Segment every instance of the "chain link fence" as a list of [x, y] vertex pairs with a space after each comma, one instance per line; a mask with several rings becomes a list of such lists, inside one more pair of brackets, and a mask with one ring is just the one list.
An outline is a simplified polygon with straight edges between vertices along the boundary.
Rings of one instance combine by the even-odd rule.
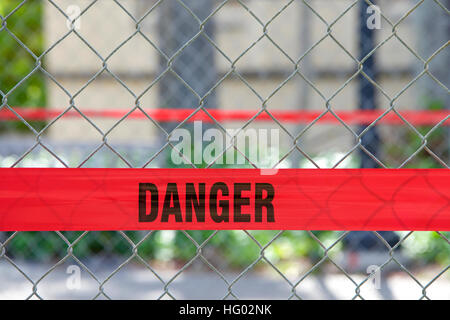
[[[245, 167], [262, 168], [262, 164], [251, 160], [226, 130], [268, 127], [278, 130], [280, 135], [279, 155], [268, 167], [359, 168], [368, 159], [374, 168], [449, 168], [450, 131], [445, 125], [449, 115], [429, 126], [417, 125], [405, 115], [404, 110], [447, 110], [449, 106], [449, 1], [409, 1], [239, 0], [235, 1], [185, 0], [106, 0], [18, 1], [0, 3], [0, 111], [14, 113], [14, 121], [0, 121], [0, 167], [120, 167], [131, 168], [174, 167], [169, 155], [178, 149], [172, 138], [176, 129], [192, 129], [191, 120], [201, 113], [212, 119], [205, 128], [216, 128], [231, 139], [217, 158], [231, 148], [246, 156]], [[235, 299], [244, 298], [333, 299], [410, 298], [417, 299], [450, 298], [450, 249], [448, 232], [239, 231], [0, 232], [0, 298], [53, 298], [212, 298]], [[374, 109], [383, 111], [371, 124], [363, 127], [346, 123], [339, 115], [340, 110]], [[292, 124], [278, 119], [271, 112], [279, 110], [314, 110], [322, 113], [308, 124]], [[181, 122], [155, 121], [148, 109], [177, 109], [192, 108], [192, 114]], [[218, 121], [209, 112], [214, 109], [254, 109], [254, 115], [245, 121]], [[59, 116], [37, 121], [22, 115], [19, 107], [59, 110]], [[116, 119], [93, 118], [85, 114], [92, 109], [126, 110], [126, 114]], [[216, 161], [197, 163], [187, 158], [187, 167], [226, 167]], [[383, 125], [382, 118], [393, 114], [401, 120], [401, 125]], [[337, 119], [334, 124], [322, 124], [320, 120], [330, 114]], [[257, 121], [260, 114], [267, 114], [272, 120], [263, 124]], [[145, 119], [132, 119], [136, 113], [144, 115]], [[66, 116], [73, 111], [80, 115], [76, 118]], [[365, 139], [376, 131], [377, 139]]]

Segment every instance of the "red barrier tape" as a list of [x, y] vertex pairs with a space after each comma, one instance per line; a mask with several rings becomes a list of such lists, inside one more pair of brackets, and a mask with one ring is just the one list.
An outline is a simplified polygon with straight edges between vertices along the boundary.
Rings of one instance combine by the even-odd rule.
[[143, 230], [176, 229], [192, 230], [197, 229], [211, 230], [226, 229], [323, 230], [450, 230], [450, 171], [443, 169], [281, 169], [275, 172], [252, 169], [52, 169], [13, 168], [0, 170], [1, 181], [0, 194], [0, 231], [108, 230]]
[[[408, 111], [398, 111], [407, 121], [413, 125], [423, 125], [436, 126], [440, 121], [446, 120], [441, 125], [450, 126], [450, 112], [447, 110], [431, 111], [427, 110]], [[348, 125], [368, 125], [372, 123], [384, 113], [382, 111], [374, 110], [357, 110], [353, 111], [340, 111], [336, 112], [339, 118]], [[295, 111], [271, 111], [270, 112], [277, 121], [301, 124], [308, 124], [317, 119], [324, 112], [318, 111], [299, 110]], [[152, 119], [162, 122], [182, 122], [194, 113], [195, 109], [150, 109], [145, 111]], [[248, 121], [257, 114], [258, 111], [244, 110], [222, 110], [212, 109], [207, 112], [217, 121]], [[51, 120], [62, 114], [63, 110], [34, 109], [14, 107], [13, 109], [23, 118], [28, 121], [32, 120], [39, 121]], [[81, 110], [86, 117], [93, 118], [118, 119], [123, 118], [130, 110]], [[377, 122], [381, 124], [398, 125], [407, 125], [398, 115], [391, 111]], [[319, 122], [323, 124], [340, 124], [339, 120], [329, 112], [320, 118]], [[17, 116], [8, 109], [4, 108], [0, 113], [0, 120], [19, 120]], [[199, 111], [188, 121], [193, 121], [200, 120], [206, 122], [214, 122], [204, 111]], [[129, 119], [147, 119], [146, 115], [137, 109], [126, 118]], [[257, 121], [274, 121], [267, 112], [263, 112], [254, 119]], [[82, 116], [77, 111], [71, 110], [64, 114], [63, 118], [79, 118]]]

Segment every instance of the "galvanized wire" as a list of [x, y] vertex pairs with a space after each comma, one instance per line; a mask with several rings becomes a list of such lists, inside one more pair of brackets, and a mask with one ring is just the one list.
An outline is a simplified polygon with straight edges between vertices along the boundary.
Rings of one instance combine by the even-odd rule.
[[[150, 167], [162, 153], [172, 150], [176, 150], [193, 169], [199, 166], [182, 154], [170, 140], [173, 130], [184, 127], [196, 113], [203, 112], [210, 117], [214, 125], [230, 137], [230, 142], [214, 160], [206, 165], [209, 169], [232, 147], [243, 156], [252, 167], [259, 168], [258, 164], [251, 161], [243, 150], [239, 150], [235, 140], [238, 134], [251, 125], [260, 113], [267, 113], [276, 125], [290, 140], [290, 148], [272, 168], [276, 168], [291, 155], [298, 152], [316, 167], [321, 167], [299, 142], [327, 113], [332, 114], [353, 139], [352, 147], [331, 167], [336, 168], [354, 153], [362, 150], [382, 168], [394, 167], [372, 154], [361, 142], [361, 138], [387, 114], [393, 112], [404, 122], [404, 126], [421, 140], [420, 146], [396, 167], [402, 168], [410, 164], [417, 155], [424, 152], [442, 167], [449, 169], [448, 159], [444, 159], [429, 147], [428, 139], [449, 117], [445, 118], [424, 135], [397, 110], [397, 102], [404, 93], [423, 77], [428, 77], [449, 94], [448, 86], [431, 73], [429, 65], [434, 58], [448, 49], [448, 40], [428, 56], [423, 57], [399, 35], [398, 30], [403, 21], [421, 7], [425, 0], [418, 1], [411, 6], [398, 21], [393, 21], [381, 11], [382, 22], [391, 28], [391, 34], [376, 45], [366, 57], [359, 59], [336, 37], [334, 27], [347, 14], [359, 4], [359, 0], [349, 1], [348, 6], [330, 22], [314, 7], [314, 1], [289, 0], [284, 2], [276, 13], [268, 20], [261, 19], [246, 0], [227, 0], [216, 2], [213, 10], [205, 17], [200, 17], [189, 7], [189, 1], [172, 0], [185, 9], [184, 14], [189, 15], [198, 26], [197, 32], [175, 51], [168, 53], [161, 50], [161, 45], [146, 34], [143, 25], [147, 18], [168, 0], [154, 1], [144, 14], [139, 18], [125, 6], [123, 1], [114, 0], [116, 10], [122, 11], [135, 23], [135, 30], [108, 54], [101, 54], [94, 43], [90, 43], [75, 27], [75, 21], [82, 18], [99, 0], [90, 1], [72, 22], [72, 27], [38, 56], [14, 34], [8, 25], [8, 19], [31, 1], [25, 0], [5, 16], [0, 16], [1, 22], [0, 33], [6, 33], [35, 60], [34, 68], [13, 87], [6, 91], [0, 86], [1, 103], [0, 109], [7, 109], [16, 115], [17, 119], [29, 129], [34, 138], [34, 143], [13, 162], [12, 168], [20, 166], [25, 158], [38, 148], [42, 148], [61, 165], [67, 168], [71, 165], [43, 140], [44, 135], [69, 111], [76, 111], [103, 139], [76, 167], [84, 167], [100, 150], [107, 148], [128, 168], [138, 167], [110, 143], [110, 134], [135, 111], [142, 112], [158, 130], [162, 143], [153, 154], [147, 156], [141, 168]], [[223, 299], [240, 298], [234, 286], [259, 263], [263, 263], [281, 277], [290, 288], [289, 299], [303, 299], [297, 290], [305, 279], [311, 276], [325, 264], [331, 264], [354, 285], [354, 299], [364, 299], [361, 290], [370, 280], [370, 274], [361, 281], [355, 280], [351, 273], [334, 260], [329, 252], [351, 232], [336, 232], [336, 239], [330, 244], [326, 244], [312, 232], [308, 231], [309, 236], [324, 250], [319, 260], [299, 278], [293, 281], [266, 255], [266, 250], [283, 235], [284, 231], [279, 231], [268, 243], [261, 243], [248, 231], [241, 232], [255, 243], [260, 256], [231, 280], [205, 256], [204, 249], [216, 235], [227, 231], [214, 231], [203, 241], [197, 241], [186, 231], [179, 231], [196, 247], [196, 254], [186, 261], [172, 277], [166, 279], [139, 254], [139, 247], [146, 241], [150, 241], [154, 231], [143, 233], [139, 241], [134, 241], [122, 230], [115, 235], [128, 243], [130, 255], [108, 275], [102, 279], [76, 256], [74, 250], [88, 235], [87, 230], [71, 241], [63, 233], [56, 231], [56, 235], [63, 241], [65, 253], [55, 264], [37, 279], [32, 279], [9, 255], [8, 248], [12, 241], [22, 233], [16, 232], [2, 235], [0, 246], [0, 260], [6, 261], [33, 286], [28, 298], [43, 298], [39, 292], [39, 285], [59, 266], [72, 258], [98, 285], [98, 293], [91, 298], [112, 298], [111, 294], [104, 287], [114, 276], [128, 265], [137, 261], [152, 273], [163, 287], [159, 298], [177, 298], [170, 289], [174, 282], [196, 261], [201, 261], [224, 282], [226, 288]], [[26, 85], [26, 81], [36, 73], [41, 73], [50, 82], [56, 85], [68, 98], [69, 104], [60, 115], [47, 123], [41, 130], [37, 130], [8, 103], [8, 99], [18, 87]], [[89, 85], [106, 74], [110, 76], [134, 99], [134, 107], [106, 131], [84, 114], [77, 104], [77, 99]], [[272, 115], [267, 103], [291, 80], [298, 75], [323, 101], [323, 113], [299, 132], [294, 132]], [[46, 68], [44, 62], [48, 54], [69, 36], [76, 36], [100, 61], [102, 67], [86, 80], [81, 88], [72, 93]], [[389, 94], [377, 80], [369, 77], [364, 69], [364, 62], [392, 39], [399, 41], [416, 59], [424, 69], [395, 94]], [[340, 119], [334, 108], [334, 100], [349, 84], [360, 76], [365, 77], [388, 102], [389, 107], [372, 123], [360, 133]], [[311, 14], [322, 22], [327, 31], [298, 58], [291, 57], [269, 32], [271, 25], [284, 11], [291, 10], [295, 2], [302, 4]], [[261, 34], [233, 60], [219, 46], [211, 35], [207, 33], [205, 26], [213, 20], [223, 7], [232, 2], [242, 7], [261, 28]], [[260, 107], [253, 117], [241, 125], [231, 136], [222, 123], [212, 117], [205, 103], [218, 87], [230, 77], [238, 79], [241, 85], [249, 89], [259, 101]], [[169, 129], [152, 118], [142, 107], [142, 97], [158, 84], [167, 74], [176, 79], [196, 100], [195, 110], [188, 118]], [[156, 50], [164, 66], [158, 75], [140, 92], [131, 87], [115, 72], [108, 65], [111, 58], [124, 46], [137, 36]], [[238, 62], [263, 40], [269, 41], [293, 66], [284, 79], [268, 96], [263, 96], [236, 67]], [[303, 72], [302, 63], [323, 41], [331, 39], [357, 67], [331, 95], [327, 95]], [[206, 92], [196, 92], [194, 84], [183, 78], [175, 68], [175, 62], [191, 44], [200, 38], [209, 43], [216, 53], [228, 62], [229, 67]], [[428, 299], [427, 289], [447, 272], [450, 265], [445, 267], [427, 282], [421, 282], [396, 256], [397, 249], [411, 236], [412, 232], [405, 235], [392, 247], [379, 232], [371, 232], [384, 247], [384, 251], [389, 254], [389, 258], [379, 266], [380, 270], [393, 263], [422, 289], [420, 299]], [[66, 19], [71, 19], [57, 1], [47, 0]], [[448, 16], [450, 11], [443, 1], [434, 1]], [[437, 231], [440, 240], [450, 245], [449, 238]]]

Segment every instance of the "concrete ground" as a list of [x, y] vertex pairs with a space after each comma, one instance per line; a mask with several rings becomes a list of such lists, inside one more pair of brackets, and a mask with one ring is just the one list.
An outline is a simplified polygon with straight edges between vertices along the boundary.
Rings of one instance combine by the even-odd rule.
[[[103, 288], [105, 293], [112, 299], [156, 299], [164, 292], [164, 285], [150, 270], [134, 265], [127, 265], [104, 284]], [[58, 267], [37, 284], [37, 292], [40, 297], [46, 299], [91, 299], [96, 296], [99, 291], [99, 284], [85, 271], [81, 269], [79, 286], [69, 268], [69, 263]], [[176, 299], [221, 299], [228, 294], [228, 285], [216, 274], [212, 272], [186, 270], [168, 285], [168, 290]], [[291, 286], [277, 273], [273, 271], [251, 272], [245, 275], [232, 285], [231, 291], [240, 299], [287, 299], [291, 294]], [[325, 273], [312, 274], [305, 278], [297, 287], [296, 293], [303, 299], [350, 299], [355, 296], [355, 285], [343, 274]], [[419, 299], [422, 295], [422, 287], [405, 273], [396, 272], [388, 275], [381, 274], [378, 290], [373, 281], [366, 282], [360, 289], [360, 295], [366, 299]], [[23, 299], [29, 297], [33, 290], [33, 286], [21, 273], [5, 260], [0, 259], [0, 299]], [[450, 278], [447, 271], [426, 289], [427, 296], [431, 299], [450, 299]], [[35, 282], [50, 269], [51, 265], [17, 262], [18, 266]], [[416, 275], [420, 283], [424, 286], [438, 273], [440, 269], [434, 269]], [[178, 272], [167, 268], [159, 268], [155, 271], [166, 282]], [[102, 283], [115, 268], [104, 268], [95, 272], [96, 278]], [[364, 274], [351, 274], [352, 279], [359, 284], [366, 278]], [[230, 283], [240, 274], [231, 272], [223, 274]], [[299, 281], [293, 278], [289, 277], [292, 282]]]

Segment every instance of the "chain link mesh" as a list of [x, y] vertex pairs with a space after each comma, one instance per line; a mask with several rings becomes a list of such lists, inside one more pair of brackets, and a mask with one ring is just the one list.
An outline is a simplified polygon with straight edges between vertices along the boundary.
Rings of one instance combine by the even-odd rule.
[[[411, 19], [428, 21], [426, 8], [440, 14], [448, 27], [449, 1], [398, 1], [397, 5], [387, 1], [366, 4], [381, 6], [382, 35], [367, 56], [359, 59], [353, 35], [360, 1], [236, 1], [173, 0], [145, 1], [30, 1], [18, 1], [1, 16], [0, 41], [13, 41], [16, 53], [32, 61], [30, 69], [14, 66], [16, 55], [0, 62], [0, 74], [14, 74], [13, 80], [0, 83], [1, 109], [7, 109], [17, 117], [17, 127], [1, 126], [1, 153], [8, 156], [0, 162], [1, 167], [35, 166], [84, 167], [165, 167], [167, 152], [179, 151], [170, 139], [173, 129], [189, 127], [188, 121], [198, 113], [208, 114], [214, 126], [229, 135], [226, 125], [213, 118], [208, 110], [230, 104], [237, 108], [247, 108], [239, 99], [253, 105], [255, 116], [234, 126], [240, 131], [255, 125], [257, 116], [264, 112], [272, 118], [272, 126], [282, 131], [284, 150], [272, 167], [359, 167], [351, 161], [362, 151], [381, 168], [428, 167], [449, 168], [449, 132], [443, 125], [448, 117], [431, 127], [417, 127], [402, 115], [403, 104], [412, 102], [411, 92], [430, 87], [444, 108], [448, 108], [448, 63], [448, 34], [422, 52], [410, 40], [412, 33], [417, 42], [427, 35], [403, 26]], [[151, 279], [152, 298], [196, 297], [199, 290], [208, 298], [210, 290], [221, 292], [216, 298], [233, 299], [250, 296], [241, 282], [254, 289], [253, 295], [272, 288], [263, 288], [265, 276], [254, 278], [254, 273], [269, 272], [284, 289], [273, 293], [278, 298], [300, 299], [317, 297], [340, 298], [343, 291], [346, 298], [363, 299], [374, 274], [355, 269], [351, 262], [361, 252], [378, 252], [377, 270], [401, 275], [412, 281], [406, 286], [397, 283], [403, 293], [414, 292], [414, 298], [431, 299], [434, 288], [443, 288], [444, 297], [448, 298], [450, 245], [448, 232], [416, 232], [400, 233], [391, 241], [381, 232], [364, 233], [375, 244], [360, 251], [361, 241], [353, 232], [278, 231], [130, 232], [114, 232], [17, 232], [0, 234], [0, 296], [11, 297], [18, 291], [23, 298], [45, 298], [51, 281], [61, 284], [55, 296], [66, 290], [63, 280], [57, 278], [63, 267], [71, 263], [79, 266], [92, 286], [91, 298], [116, 298], [130, 279], [120, 276], [124, 271], [141, 272], [137, 264], [149, 271], [139, 279]], [[376, 90], [384, 114], [362, 130], [345, 123], [337, 114], [344, 103], [358, 105], [348, 93], [363, 76]], [[60, 116], [43, 123], [30, 121], [14, 110], [19, 94], [32, 95], [36, 78], [43, 79], [48, 101], [41, 105], [64, 104]], [[315, 103], [322, 114], [306, 126], [292, 126], [279, 121], [270, 111], [284, 104]], [[38, 10], [36, 2], [44, 12], [46, 44], [39, 48], [30, 39], [16, 33], [26, 12]], [[109, 122], [88, 117], [82, 112], [86, 104], [115, 104], [115, 98], [118, 104], [132, 105], [124, 117]], [[191, 116], [179, 123], [160, 123], [145, 112], [149, 105], [170, 108], [195, 108]], [[127, 117], [136, 112], [142, 112], [148, 119], [138, 123], [135, 130], [154, 130], [149, 139], [132, 146], [133, 133], [119, 143], [120, 133], [135, 126]], [[362, 142], [362, 137], [375, 127], [381, 128], [381, 154], [374, 154]], [[215, 290], [202, 284], [207, 275], [195, 278], [191, 272], [201, 262], [214, 277]], [[378, 77], [373, 78], [363, 64], [378, 52], [382, 55]], [[394, 112], [405, 124], [400, 127], [381, 127], [378, 121]], [[323, 129], [318, 121], [329, 113], [339, 120], [333, 129]], [[428, 274], [418, 261], [433, 249], [435, 253]], [[246, 36], [231, 44], [224, 39], [223, 28]], [[422, 246], [412, 262], [403, 258], [403, 251], [415, 246]], [[232, 265], [224, 256], [239, 260], [244, 243], [250, 253], [248, 259]], [[63, 116], [70, 111], [79, 112], [81, 120], [72, 123]], [[230, 135], [230, 142], [216, 160], [231, 148], [244, 155]], [[132, 27], [113, 26], [118, 16]], [[293, 38], [294, 22], [299, 22], [302, 32]], [[335, 157], [321, 156], [330, 147], [337, 152]], [[188, 293], [180, 294], [178, 282], [185, 283]], [[81, 9], [74, 16], [68, 10], [71, 4]], [[332, 285], [325, 289], [328, 274], [333, 275]], [[145, 52], [144, 58], [131, 55], [134, 51]], [[246, 157], [248, 167], [261, 168]], [[218, 167], [214, 160], [201, 167]], [[432, 237], [432, 242], [424, 244], [423, 237]], [[290, 43], [300, 43], [301, 48], [293, 49]], [[289, 242], [306, 244], [290, 248]], [[381, 298], [393, 298], [391, 294], [384, 292]], [[194, 169], [200, 166], [185, 158]], [[145, 289], [135, 294], [147, 297]], [[190, 277], [199, 281], [186, 284]], [[16, 131], [27, 133], [17, 137]], [[318, 291], [329, 293], [315, 296]], [[108, 288], [119, 277], [119, 282]], [[334, 55], [339, 63], [333, 64]]]

